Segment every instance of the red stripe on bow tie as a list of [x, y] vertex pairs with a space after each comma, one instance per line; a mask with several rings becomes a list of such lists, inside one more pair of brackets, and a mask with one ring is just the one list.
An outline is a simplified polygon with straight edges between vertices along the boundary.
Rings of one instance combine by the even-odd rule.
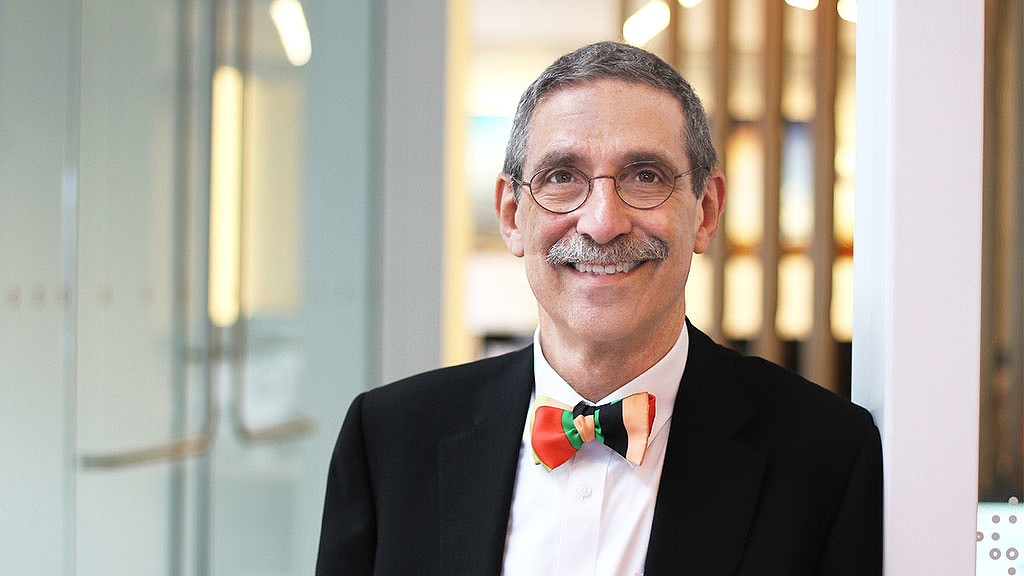
[[[563, 424], [563, 415], [567, 410], [554, 406], [548, 405], [536, 406], [531, 434], [532, 442], [535, 447], [535, 456], [548, 470], [558, 467], [574, 455], [577, 449], [570, 442], [565, 432]], [[543, 447], [540, 451], [536, 451], [538, 445]]]

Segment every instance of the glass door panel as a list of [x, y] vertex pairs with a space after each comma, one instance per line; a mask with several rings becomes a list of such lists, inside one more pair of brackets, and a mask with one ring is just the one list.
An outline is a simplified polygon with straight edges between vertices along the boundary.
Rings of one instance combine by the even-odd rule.
[[[374, 373], [372, 274], [375, 182], [370, 181], [375, 120], [373, 83], [374, 9], [371, 0], [343, 5], [324, 1], [84, 0], [74, 28], [81, 32], [77, 137], [79, 150], [78, 216], [62, 232], [77, 244], [69, 267], [77, 270], [74, 331], [76, 399], [73, 550], [76, 574], [299, 575], [313, 571], [327, 467], [336, 434], [352, 395], [367, 388]], [[307, 39], [321, 29], [319, 58], [306, 65], [286, 43], [301, 12]], [[349, 188], [339, 195], [339, 173]]]
[[76, 562], [78, 574], [185, 574], [186, 466], [206, 451], [212, 427], [205, 362], [203, 275], [204, 250], [193, 244], [205, 242], [202, 198], [196, 198], [194, 182], [203, 165], [195, 163], [194, 115], [201, 114], [203, 82], [203, 53], [209, 53], [209, 33], [203, 33], [204, 21], [191, 3], [166, 0], [89, 0], [81, 3], [81, 76], [79, 100], [79, 174], [77, 236], [77, 389]]
[[[375, 233], [372, 198], [377, 191], [370, 178], [373, 120], [370, 52], [374, 27], [372, 2], [340, 4], [313, 0], [255, 0], [247, 2], [225, 2], [218, 33], [224, 36], [216, 63], [217, 77], [236, 78], [214, 86], [236, 91], [222, 112], [241, 119], [235, 137], [239, 145], [237, 205], [233, 214], [211, 218], [211, 240], [238, 222], [238, 268], [211, 267], [211, 285], [234, 283], [217, 277], [237, 274], [237, 314], [226, 314], [215, 325], [214, 338], [225, 353], [214, 361], [213, 383], [221, 402], [221, 426], [211, 452], [211, 573], [221, 575], [297, 576], [313, 573], [327, 464], [344, 410], [353, 394], [368, 387], [372, 359], [370, 277], [372, 239]], [[213, 126], [219, 126], [220, 103], [214, 109]]]
[[[241, 155], [237, 213], [240, 241], [238, 272], [239, 299], [237, 319], [220, 330], [233, 354], [225, 358], [215, 375], [229, 405], [224, 414], [231, 423], [217, 439], [214, 456], [212, 547], [214, 573], [282, 575], [312, 572], [311, 557], [295, 556], [290, 536], [295, 534], [299, 481], [313, 469], [300, 452], [316, 426], [299, 405], [301, 390], [307, 383], [303, 322], [305, 285], [304, 215], [307, 61], [310, 36], [302, 2], [258, 0], [232, 6], [228, 13], [236, 35], [217, 67], [232, 70], [239, 80], [239, 98], [232, 101], [241, 119], [238, 137]], [[215, 218], [211, 223], [214, 238], [223, 222]], [[213, 270], [213, 275], [235, 271]]]

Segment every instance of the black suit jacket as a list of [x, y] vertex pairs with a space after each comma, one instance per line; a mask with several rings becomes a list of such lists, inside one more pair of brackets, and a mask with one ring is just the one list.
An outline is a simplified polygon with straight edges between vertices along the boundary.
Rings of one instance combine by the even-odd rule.
[[[645, 575], [749, 576], [874, 576], [882, 573], [882, 488], [880, 439], [867, 411], [767, 361], [738, 354], [718, 345], [687, 323], [690, 341], [688, 356], [674, 410], [646, 560]], [[512, 354], [422, 374], [357, 396], [343, 424], [330, 466], [317, 567], [317, 575], [479, 575], [500, 573], [521, 437], [533, 385], [533, 351], [532, 346]]]

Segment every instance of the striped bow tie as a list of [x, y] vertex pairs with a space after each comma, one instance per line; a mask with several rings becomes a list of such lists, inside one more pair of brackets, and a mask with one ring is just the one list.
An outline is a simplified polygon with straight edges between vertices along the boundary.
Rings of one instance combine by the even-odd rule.
[[541, 464], [549, 471], [568, 461], [584, 443], [594, 440], [601, 442], [618, 453], [632, 463], [639, 466], [642, 462], [646, 451], [647, 442], [655, 416], [655, 397], [643, 391], [611, 403], [597, 406], [589, 405], [582, 401], [573, 408], [544, 396], [537, 398], [534, 404], [531, 427], [531, 439], [535, 463]]

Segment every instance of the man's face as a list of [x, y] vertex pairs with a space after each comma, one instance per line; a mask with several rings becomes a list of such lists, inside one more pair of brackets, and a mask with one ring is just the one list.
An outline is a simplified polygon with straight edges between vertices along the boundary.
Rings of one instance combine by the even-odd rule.
[[[496, 199], [502, 235], [510, 251], [524, 258], [528, 279], [538, 302], [542, 333], [577, 345], [639, 345], [669, 335], [674, 342], [684, 314], [684, 290], [693, 252], [705, 251], [717, 228], [725, 188], [719, 172], [713, 171], [702, 200], [693, 195], [691, 175], [679, 178], [672, 196], [658, 208], [643, 210], [630, 207], [617, 196], [612, 178], [594, 179], [591, 195], [579, 209], [567, 214], [552, 214], [538, 206], [524, 186], [518, 204], [513, 201], [511, 185], [506, 174], [499, 178]], [[684, 146], [684, 118], [680, 104], [672, 95], [645, 85], [604, 79], [562, 89], [548, 95], [534, 110], [522, 177], [528, 180], [537, 170], [555, 165], [575, 167], [590, 176], [614, 176], [623, 166], [639, 160], [657, 160], [676, 174], [691, 170]], [[618, 238], [657, 238], [668, 246], [667, 256], [660, 260], [646, 260], [622, 273], [596, 274], [590, 266], [548, 264], [547, 256], [553, 244], [579, 235], [602, 246]]]

